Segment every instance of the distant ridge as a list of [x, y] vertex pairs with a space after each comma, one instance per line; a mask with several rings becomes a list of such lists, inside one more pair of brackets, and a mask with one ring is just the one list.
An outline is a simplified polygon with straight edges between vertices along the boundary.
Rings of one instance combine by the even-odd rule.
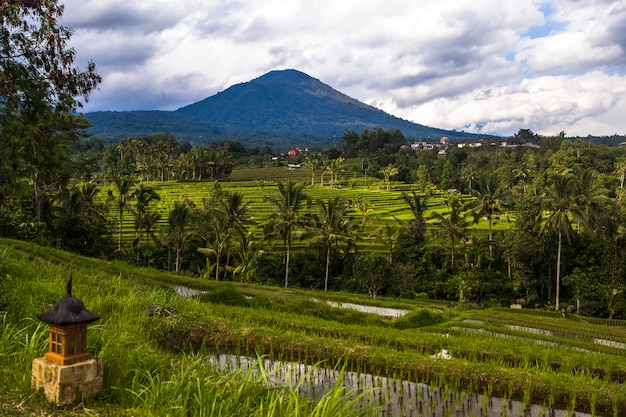
[[486, 137], [468, 133], [428, 127], [399, 118], [350, 97], [304, 73], [293, 69], [272, 71], [248, 82], [234, 85], [223, 91], [205, 99], [173, 111], [92, 112], [85, 115], [93, 124], [88, 133], [113, 141], [130, 136], [142, 136], [158, 132], [167, 132], [195, 144], [204, 144], [219, 140], [238, 140], [246, 146], [268, 145], [273, 146], [294, 145], [325, 146], [332, 145], [348, 131], [360, 132], [366, 128], [398, 128], [407, 139], [437, 140], [445, 135], [452, 140]]

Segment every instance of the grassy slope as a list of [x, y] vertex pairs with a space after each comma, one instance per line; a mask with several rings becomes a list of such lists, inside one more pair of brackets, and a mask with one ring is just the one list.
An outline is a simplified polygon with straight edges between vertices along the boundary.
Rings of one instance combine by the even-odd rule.
[[[199, 364], [192, 352], [206, 353], [226, 350], [250, 355], [265, 354], [276, 358], [311, 362], [324, 361], [332, 365], [343, 358], [351, 369], [490, 392], [494, 395], [532, 398], [534, 402], [571, 404], [574, 397], [577, 408], [615, 410], [622, 415], [626, 412], [625, 365], [626, 349], [593, 344], [594, 336], [616, 341], [626, 341], [626, 327], [594, 324], [579, 318], [569, 320], [504, 310], [467, 310], [453, 304], [420, 300], [372, 300], [352, 294], [329, 294], [212, 282], [126, 266], [122, 263], [88, 259], [22, 242], [0, 240], [0, 308], [5, 308], [0, 335], [0, 369], [2, 377], [0, 415], [78, 415], [82, 408], [58, 410], [30, 391], [30, 362], [46, 351], [45, 329], [32, 318], [49, 307], [63, 292], [63, 283], [71, 270], [75, 279], [74, 294], [103, 318], [90, 328], [89, 350], [105, 362], [105, 391], [100, 400], [86, 403], [90, 415], [165, 415], [178, 415], [168, 408], [172, 397], [191, 398], [189, 372], [206, 385], [201, 392], [212, 392], [210, 382], [230, 388], [223, 394], [229, 403], [276, 404], [269, 394], [252, 388], [245, 400], [240, 398], [241, 376], [222, 379]], [[333, 309], [311, 299], [315, 298], [413, 310], [408, 319], [392, 321], [348, 310]], [[177, 296], [170, 287], [178, 283], [210, 292], [192, 300]], [[454, 359], [447, 361], [430, 357], [443, 349], [449, 349]], [[165, 393], [166, 400], [153, 393], [174, 387], [181, 392]], [[179, 406], [197, 411], [192, 403], [184, 402]], [[540, 334], [529, 332], [530, 327], [546, 330]]]

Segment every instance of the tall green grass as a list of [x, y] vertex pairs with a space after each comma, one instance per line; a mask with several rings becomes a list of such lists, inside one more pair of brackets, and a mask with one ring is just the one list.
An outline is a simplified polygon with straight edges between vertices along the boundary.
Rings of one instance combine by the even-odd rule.
[[[624, 349], [596, 346], [589, 339], [588, 334], [617, 335], [624, 328], [551, 317], [539, 317], [502, 310], [455, 309], [453, 304], [414, 300], [370, 300], [356, 295], [318, 293], [233, 283], [228, 285], [144, 269], [135, 269], [121, 263], [92, 260], [52, 249], [36, 247], [26, 243], [0, 240], [0, 367], [3, 389], [0, 393], [0, 414], [13, 414], [20, 406], [22, 415], [47, 415], [55, 410], [30, 392], [30, 361], [46, 352], [46, 328], [34, 318], [63, 295], [65, 279], [71, 270], [74, 277], [74, 295], [83, 300], [88, 309], [101, 315], [101, 320], [90, 326], [87, 349], [105, 363], [105, 389], [100, 398], [85, 403], [93, 415], [220, 415], [227, 412], [254, 415], [262, 409], [275, 415], [351, 413], [343, 409], [351, 404], [340, 390], [331, 392], [323, 401], [310, 402], [293, 391], [269, 387], [261, 369], [256, 374], [215, 372], [202, 358], [221, 351], [250, 356], [263, 355], [276, 360], [314, 364], [320, 362], [332, 369], [342, 358], [351, 371], [432, 384], [451, 390], [463, 389], [476, 393], [523, 399], [550, 407], [557, 404], [582, 410], [615, 410], [617, 416], [626, 412]], [[330, 308], [326, 300], [408, 309], [414, 312], [401, 319], [382, 318], [350, 310]], [[173, 284], [183, 284], [209, 292], [189, 299], [178, 296], [172, 289]], [[563, 329], [561, 334], [534, 334], [522, 328]], [[445, 361], [435, 356], [445, 348], [453, 358]], [[495, 333], [516, 337], [506, 340]], [[485, 330], [474, 334], [467, 329]]]

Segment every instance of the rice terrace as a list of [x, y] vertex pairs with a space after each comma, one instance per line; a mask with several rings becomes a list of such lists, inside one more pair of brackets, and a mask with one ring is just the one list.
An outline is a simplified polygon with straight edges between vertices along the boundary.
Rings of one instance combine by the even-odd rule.
[[[76, 415], [85, 411], [93, 415], [293, 415], [304, 412], [316, 415], [371, 415], [376, 409], [387, 410], [384, 415], [564, 415], [594, 415], [621, 416], [626, 410], [624, 383], [626, 376], [625, 355], [626, 328], [619, 322], [539, 311], [496, 308], [475, 310], [458, 303], [429, 300], [376, 299], [350, 294], [275, 289], [251, 284], [224, 283], [133, 267], [118, 261], [99, 261], [32, 244], [4, 239], [1, 243], [2, 287], [3, 300], [13, 300], [2, 322], [3, 414], [8, 415]], [[104, 360], [106, 390], [103, 399], [88, 401], [77, 408], [53, 411], [28, 390], [30, 361], [44, 350], [48, 339], [44, 326], [30, 318], [56, 299], [60, 284], [71, 270], [75, 278], [76, 289], [87, 306], [101, 314], [103, 320], [92, 329], [89, 348]], [[346, 304], [401, 310], [407, 313], [395, 318], [341, 307]], [[180, 296], [175, 289], [183, 287], [198, 290], [194, 296]], [[14, 323], [9, 317], [26, 317]]]
[[[459, 12], [444, 2], [409, 7], [415, 21], [402, 30], [404, 3], [344, 5], [297, 2], [281, 5], [281, 22], [264, 2], [212, 2], [189, 14], [187, 1], [165, 10], [163, 2], [68, 1], [67, 9], [55, 0], [9, 0], [0, 9], [0, 417], [239, 417], [625, 417], [626, 403], [626, 135], [601, 133], [623, 128], [623, 104], [623, 11], [610, 2], [568, 2], [566, 14], [561, 4], [489, 3], [489, 14]], [[352, 97], [297, 69], [285, 68], [293, 55], [308, 71], [317, 68], [335, 85], [370, 96], [367, 100], [440, 121], [448, 130], [400, 118]], [[322, 39], [310, 28], [338, 14], [320, 33], [333, 38], [333, 45], [307, 56], [307, 49]], [[561, 49], [574, 26], [577, 42], [567, 42], [567, 54], [538, 55], [536, 44], [545, 52]], [[101, 76], [90, 57], [75, 52], [75, 43], [104, 63]], [[284, 25], [306, 36], [283, 35]], [[533, 66], [545, 68], [540, 78], [532, 75]], [[240, 78], [274, 68], [243, 83]], [[510, 39], [521, 50], [503, 48]], [[584, 64], [574, 52], [582, 44]], [[271, 28], [271, 44], [261, 35]]]

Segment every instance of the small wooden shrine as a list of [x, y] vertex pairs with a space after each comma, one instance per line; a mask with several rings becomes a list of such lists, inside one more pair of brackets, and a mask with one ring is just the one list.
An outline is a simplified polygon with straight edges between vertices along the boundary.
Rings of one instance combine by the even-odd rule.
[[101, 359], [94, 359], [87, 349], [87, 328], [90, 323], [99, 320], [99, 316], [87, 310], [82, 301], [72, 296], [72, 279], [71, 274], [66, 283], [66, 295], [57, 301], [51, 309], [36, 316], [42, 321], [49, 325], [49, 351], [45, 353], [43, 358], [38, 358], [33, 361], [31, 385], [35, 388], [43, 388], [48, 399], [55, 402], [59, 405], [65, 405], [97, 394], [102, 388], [103, 376]]

